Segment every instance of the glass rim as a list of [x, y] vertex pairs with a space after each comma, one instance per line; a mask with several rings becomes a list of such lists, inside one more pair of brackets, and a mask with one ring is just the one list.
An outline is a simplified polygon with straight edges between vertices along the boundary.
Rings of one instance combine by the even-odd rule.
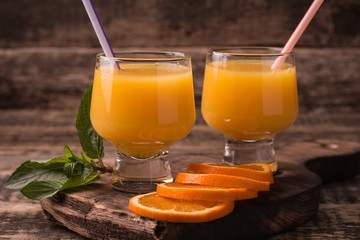
[[[154, 62], [162, 62], [190, 60], [191, 58], [190, 54], [186, 53], [178, 52], [156, 51], [115, 51], [114, 54], [115, 57], [106, 57], [104, 53], [99, 53], [96, 55], [96, 59], [102, 60], [115, 61], [127, 61], [131, 62], [133, 61]], [[124, 55], [123, 57], [118, 55]], [[135, 55], [132, 58], [131, 55]], [[154, 57], [154, 56], [158, 56], [159, 57]], [[124, 56], [127, 55], [129, 56]], [[138, 55], [137, 57], [135, 56]]]
[[231, 47], [213, 48], [209, 49], [208, 54], [217, 55], [235, 56], [254, 57], [275, 57], [284, 56], [295, 55], [294, 51], [286, 52], [281, 54], [282, 48], [278, 47], [256, 46], [240, 46], [238, 47]]

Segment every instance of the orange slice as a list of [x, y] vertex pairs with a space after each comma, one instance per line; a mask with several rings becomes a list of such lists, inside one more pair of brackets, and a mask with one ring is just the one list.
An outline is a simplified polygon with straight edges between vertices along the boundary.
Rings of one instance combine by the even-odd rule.
[[176, 178], [176, 182], [179, 183], [198, 184], [202, 185], [219, 187], [242, 188], [247, 188], [260, 191], [270, 191], [270, 183], [268, 182], [255, 180], [253, 179], [236, 176], [227, 175], [219, 174], [204, 174], [198, 173], [200, 174], [192, 173], [178, 173]]
[[210, 186], [201, 185], [193, 184], [185, 184], [173, 182], [168, 183], [164, 183], [157, 186], [157, 194], [161, 196], [173, 198], [177, 199], [192, 200], [222, 201], [229, 201], [242, 200], [254, 198], [258, 197], [258, 191], [244, 188], [222, 188]]
[[225, 216], [232, 212], [234, 205], [233, 201], [222, 202], [210, 201], [189, 201], [174, 199], [160, 196], [155, 192], [139, 195], [138, 195], [130, 199], [129, 206], [130, 210], [139, 215], [153, 219], [171, 222], [180, 222], [189, 223], [206, 222], [214, 220]]
[[187, 171], [198, 172], [198, 173], [219, 174], [230, 175], [244, 177], [253, 179], [261, 181], [267, 181], [271, 183], [275, 182], [274, 181], [273, 176], [271, 169], [269, 165], [265, 163], [255, 163], [251, 164], [233, 165], [226, 164], [204, 163], [192, 163], [187, 166]]

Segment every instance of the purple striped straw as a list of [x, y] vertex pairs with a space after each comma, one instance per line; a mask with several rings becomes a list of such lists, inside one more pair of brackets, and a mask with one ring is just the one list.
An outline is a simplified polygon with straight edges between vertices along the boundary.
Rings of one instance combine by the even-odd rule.
[[[84, 6], [89, 17], [96, 34], [102, 48], [104, 52], [106, 57], [114, 57], [114, 54], [112, 49], [107, 38], [103, 28], [98, 17], [91, 0], [82, 0]], [[116, 64], [119, 69], [121, 68]]]

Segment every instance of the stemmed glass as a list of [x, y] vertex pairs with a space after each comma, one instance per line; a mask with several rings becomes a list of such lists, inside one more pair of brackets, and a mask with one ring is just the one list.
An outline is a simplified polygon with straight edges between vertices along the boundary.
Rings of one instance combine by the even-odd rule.
[[93, 86], [90, 116], [94, 128], [98, 134], [112, 143], [117, 148], [117, 155], [112, 176], [112, 183], [114, 188], [122, 191], [140, 193], [154, 191], [157, 183], [168, 182], [173, 180], [167, 155], [171, 144], [187, 135], [195, 122], [195, 111], [191, 61], [190, 56], [183, 53], [161, 52], [120, 52], [115, 54], [115, 58], [107, 57], [102, 54], [97, 54]]
[[[296, 119], [298, 112], [298, 101], [295, 64], [295, 57], [293, 52], [281, 54], [281, 48], [251, 47], [230, 48], [210, 50], [207, 55], [202, 100], [202, 114], [207, 124], [219, 131], [225, 136], [225, 149], [223, 162], [231, 164], [239, 164], [263, 162], [269, 164], [273, 172], [277, 171], [273, 141], [275, 134], [291, 126]], [[278, 69], [272, 69], [272, 65], [279, 56], [286, 60]]]

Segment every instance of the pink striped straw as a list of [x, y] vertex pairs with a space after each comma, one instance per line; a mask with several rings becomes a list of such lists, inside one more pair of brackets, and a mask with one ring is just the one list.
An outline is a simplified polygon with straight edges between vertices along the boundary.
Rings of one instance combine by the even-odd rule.
[[[285, 45], [281, 52], [281, 54], [287, 53], [291, 52], [294, 47], [300, 38], [306, 28], [320, 7], [324, 0], [314, 0], [314, 1], [304, 16], [291, 36]], [[285, 60], [287, 56], [279, 56], [274, 62], [271, 68], [273, 70], [278, 68], [282, 65]]]

